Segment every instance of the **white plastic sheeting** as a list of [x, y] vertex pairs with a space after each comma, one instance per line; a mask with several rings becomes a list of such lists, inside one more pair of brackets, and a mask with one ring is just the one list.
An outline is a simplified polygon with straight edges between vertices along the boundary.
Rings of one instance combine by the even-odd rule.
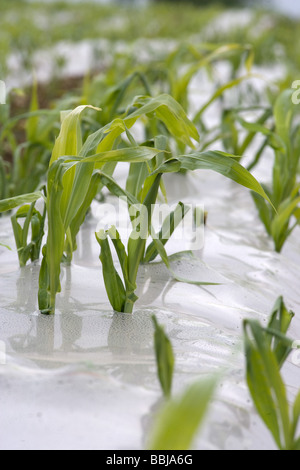
[[[242, 322], [244, 318], [256, 318], [265, 323], [278, 296], [283, 295], [288, 306], [297, 312], [290, 331], [291, 338], [300, 339], [300, 300], [299, 289], [300, 267], [299, 229], [295, 231], [280, 255], [275, 253], [259, 219], [249, 192], [221, 176], [205, 171], [193, 174], [167, 176], [166, 181], [170, 201], [202, 202], [209, 214], [204, 247], [192, 258], [188, 256], [173, 262], [173, 268], [177, 273], [190, 279], [221, 283], [217, 286], [199, 287], [175, 282], [165, 267], [160, 263], [141, 267], [138, 280], [138, 301], [133, 315], [113, 314], [106, 296], [99, 259], [99, 248], [93, 236], [98, 222], [99, 207], [96, 203], [79, 236], [78, 248], [72, 268], [62, 268], [62, 293], [58, 295], [56, 317], [43, 317], [37, 312], [38, 265], [32, 265], [19, 270], [16, 253], [0, 247], [0, 339], [6, 344], [7, 364], [0, 366], [0, 449], [140, 449], [144, 446], [154, 412], [160, 404], [161, 394], [156, 374], [151, 316], [154, 312], [165, 326], [174, 346], [176, 361], [174, 393], [178, 393], [199, 377], [221, 372], [220, 386], [206, 422], [194, 445], [197, 449], [274, 449], [272, 439], [255, 412], [246, 387], [242, 341]], [[291, 358], [283, 370], [291, 399], [300, 387], [300, 370]], [[0, 240], [14, 247], [9, 219], [3, 217], [0, 221]], [[169, 253], [182, 250], [178, 242], [170, 242]], [[267, 161], [257, 176], [264, 179], [269, 165]], [[122, 167], [119, 176], [122, 180], [126, 169]]]

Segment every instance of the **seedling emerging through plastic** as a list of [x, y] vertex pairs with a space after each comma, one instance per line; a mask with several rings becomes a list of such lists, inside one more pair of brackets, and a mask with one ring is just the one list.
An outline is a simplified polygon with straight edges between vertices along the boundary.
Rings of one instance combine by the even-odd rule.
[[[123, 119], [116, 119], [89, 136], [84, 143], [81, 132], [80, 117], [85, 109], [96, 109], [90, 106], [80, 106], [73, 111], [64, 114], [60, 133], [53, 150], [48, 173], [46, 207], [48, 219], [48, 233], [47, 242], [43, 249], [43, 258], [40, 273], [39, 305], [41, 313], [52, 314], [55, 310], [56, 294], [61, 291], [60, 278], [61, 261], [70, 262], [76, 246], [76, 237], [88, 210], [101, 184], [106, 185], [114, 195], [128, 197], [130, 209], [136, 202], [145, 206], [147, 210], [148, 234], [152, 225], [152, 205], [156, 203], [159, 187], [164, 194], [161, 174], [188, 170], [209, 169], [217, 172], [252, 190], [270, 202], [269, 198], [254, 177], [237, 162], [235, 156], [219, 152], [196, 152], [170, 158], [170, 136], [192, 148], [199, 139], [197, 129], [187, 117], [182, 107], [170, 96], [164, 94], [157, 97], [137, 97]], [[165, 221], [158, 236], [154, 236], [151, 228], [153, 241], [146, 251], [146, 237], [140, 237], [145, 225], [139, 223], [133, 226], [137, 218], [132, 216], [133, 230], [128, 242], [127, 253], [117, 233], [115, 245], [121, 264], [124, 284], [117, 275], [113, 266], [107, 235], [111, 238], [111, 232], [96, 235], [104, 252], [100, 255], [106, 266], [103, 273], [107, 291], [114, 292], [115, 286], [118, 290], [117, 300], [113, 299], [113, 293], [108, 295], [115, 310], [130, 312], [136, 299], [135, 288], [139, 264], [144, 261], [152, 261], [158, 254], [170, 269], [170, 264], [164, 247], [169, 237], [165, 235]], [[152, 123], [158, 121], [167, 129], [169, 135], [157, 135], [150, 141], [138, 145], [131, 134], [130, 130], [140, 117], [150, 119]], [[35, 202], [41, 196], [39, 192], [0, 201], [0, 212], [13, 209], [21, 204]], [[121, 189], [111, 177], [118, 162], [130, 162], [130, 170], [126, 190]], [[172, 226], [172, 218], [175, 212], [183, 219], [187, 213], [185, 207], [179, 203], [168, 223]], [[25, 241], [16, 225], [17, 243], [27, 256]], [[33, 117], [29, 126], [32, 132], [36, 128]], [[126, 134], [127, 142], [121, 139], [122, 134]], [[32, 210], [34, 219], [38, 215]], [[171, 231], [177, 227], [175, 221]], [[208, 283], [195, 282], [200, 285]]]
[[154, 337], [155, 351], [156, 357], [157, 371], [162, 390], [166, 398], [170, 398], [172, 389], [173, 376], [175, 359], [174, 358], [173, 348], [171, 342], [169, 338], [165, 332], [163, 327], [158, 324], [157, 318], [153, 314], [153, 321], [155, 330]]
[[[275, 159], [273, 169], [273, 175], [272, 188], [266, 188], [266, 191], [277, 209], [277, 212], [271, 211], [267, 204], [254, 194], [254, 199], [259, 212], [259, 215], [269, 235], [273, 238], [276, 251], [280, 253], [285, 243], [295, 228], [299, 225], [300, 219], [300, 186], [297, 179], [297, 175], [300, 158], [300, 141], [299, 137], [300, 125], [295, 117], [299, 108], [292, 103], [292, 90], [285, 90], [277, 99], [273, 110], [275, 127], [274, 132], [268, 131], [269, 139], [269, 145], [274, 149]], [[266, 129], [261, 128], [261, 132], [266, 133]]]
[[[103, 230], [96, 234], [97, 240], [101, 248], [101, 253], [100, 258], [103, 268], [103, 274], [105, 285], [110, 302], [115, 311], [127, 313], [132, 313], [134, 304], [137, 299], [135, 294], [136, 286], [136, 282], [139, 266], [144, 257], [147, 239], [149, 235], [149, 227], [151, 226], [152, 212], [152, 205], [155, 204], [160, 184], [161, 175], [157, 175], [143, 202], [143, 209], [132, 221], [134, 227], [129, 239], [127, 247], [127, 252], [120, 238], [119, 234], [114, 227], [105, 232]], [[114, 245], [121, 266], [123, 277], [123, 282], [114, 266], [108, 238], [110, 237]]]
[[[60, 134], [53, 150], [48, 173], [47, 198], [48, 228], [48, 236], [47, 243], [43, 250], [44, 256], [40, 273], [39, 307], [43, 314], [54, 314], [56, 295], [61, 290], [60, 281], [60, 268], [62, 260], [71, 261], [73, 252], [76, 248], [76, 237], [82, 223], [93, 199], [97, 193], [101, 178], [102, 171], [109, 176], [113, 174], [117, 162], [143, 163], [154, 159], [162, 151], [148, 146], [136, 144], [129, 130], [141, 116], [150, 115], [163, 123], [172, 135], [193, 146], [192, 139], [199, 139], [197, 130], [187, 117], [184, 111], [174, 99], [167, 95], [162, 95], [156, 98], [141, 97], [132, 103], [136, 110], [123, 119], [116, 119], [88, 137], [84, 144], [81, 133], [80, 118], [83, 111], [88, 108], [96, 109], [89, 106], [80, 106], [70, 113], [64, 115]], [[137, 272], [136, 257], [139, 261], [138, 253], [131, 255], [136, 250], [142, 250], [142, 244], [131, 241], [129, 252], [130, 265], [128, 274], [130, 283], [129, 291], [131, 292]], [[119, 148], [120, 142], [120, 137], [125, 132], [130, 141], [125, 148]], [[122, 308], [131, 309], [130, 304], [135, 300], [130, 294]], [[116, 304], [120, 309], [120, 303]]]
[[248, 320], [244, 321], [244, 338], [247, 363], [247, 378], [248, 386], [258, 413], [272, 434], [277, 445], [280, 450], [300, 450], [300, 439], [297, 435], [298, 425], [300, 417], [300, 394], [299, 392], [291, 411], [288, 403], [287, 392], [280, 370], [292, 349], [292, 342], [285, 335], [295, 314], [288, 312], [282, 298], [278, 298], [271, 319], [267, 328], [263, 328], [258, 321]]
[[155, 315], [152, 316], [155, 328], [154, 339], [157, 369], [158, 376], [166, 401], [161, 409], [155, 418], [154, 425], [148, 440], [148, 448], [152, 450], [186, 450], [190, 449], [195, 438], [198, 430], [204, 419], [214, 394], [217, 383], [217, 378], [213, 377], [202, 380], [188, 386], [181, 397], [171, 398], [171, 393], [173, 378], [175, 360], [172, 345], [168, 336], [165, 332], [162, 326], [159, 325]]
[[[35, 208], [36, 203], [34, 202], [30, 205], [21, 206], [15, 214], [11, 218], [15, 240], [18, 252], [20, 267], [22, 267], [26, 265], [29, 259], [33, 262], [39, 259], [44, 232], [44, 228], [46, 215], [46, 208], [45, 204], [42, 214]], [[31, 240], [28, 244], [28, 236], [30, 227], [31, 229]], [[20, 218], [25, 220], [23, 226], [19, 223]]]

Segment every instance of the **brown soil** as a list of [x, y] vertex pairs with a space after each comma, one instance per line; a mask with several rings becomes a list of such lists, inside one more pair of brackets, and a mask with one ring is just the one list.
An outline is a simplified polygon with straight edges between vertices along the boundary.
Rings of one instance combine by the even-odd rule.
[[[53, 102], [58, 99], [64, 96], [66, 93], [80, 91], [83, 84], [84, 77], [80, 76], [78, 77], [70, 77], [57, 80], [59, 79], [54, 80], [47, 84], [38, 84], [38, 100], [40, 109], [51, 109]], [[15, 117], [22, 114], [27, 113], [30, 107], [31, 95], [31, 88], [27, 88], [22, 94], [12, 92], [10, 95], [10, 116]], [[24, 143], [26, 138], [25, 129], [26, 120], [19, 120], [14, 129], [14, 136], [18, 144]], [[12, 152], [8, 142], [4, 144], [2, 151], [2, 157], [7, 161], [12, 163]]]

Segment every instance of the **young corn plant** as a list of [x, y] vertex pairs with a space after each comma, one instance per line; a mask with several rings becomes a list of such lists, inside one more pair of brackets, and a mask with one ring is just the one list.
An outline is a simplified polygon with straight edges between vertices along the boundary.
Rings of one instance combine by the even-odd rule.
[[[42, 198], [45, 199], [44, 193], [41, 190], [36, 192], [7, 199], [0, 200], [0, 215], [3, 213], [12, 211], [14, 209], [19, 208], [18, 210], [11, 218], [17, 248], [20, 267], [25, 266], [28, 260], [35, 261], [39, 259], [41, 246], [44, 233], [44, 227], [46, 215], [46, 210], [45, 206], [42, 215], [35, 207], [36, 201]], [[31, 241], [28, 243], [29, 228], [31, 231]], [[25, 219], [22, 226], [18, 221], [19, 219]], [[9, 249], [11, 248], [0, 243], [0, 245]]]
[[163, 327], [158, 322], [154, 314], [153, 318], [154, 328], [154, 341], [157, 369], [157, 373], [164, 396], [166, 400], [161, 409], [155, 418], [153, 426], [147, 442], [147, 448], [150, 450], [189, 450], [192, 446], [198, 430], [202, 423], [206, 415], [214, 395], [218, 379], [214, 378], [199, 381], [187, 387], [180, 398], [171, 396], [175, 359], [171, 342]]
[[[151, 170], [164, 161], [164, 155], [157, 155], [152, 161], [139, 163], [131, 164], [127, 181], [126, 189], [122, 189], [112, 177], [99, 173], [101, 181], [115, 196], [126, 198], [132, 226], [132, 230], [126, 249], [115, 226], [106, 231], [102, 230], [95, 234], [101, 249], [100, 258], [103, 269], [103, 277], [109, 300], [114, 310], [119, 312], [132, 313], [134, 304], [138, 298], [135, 294], [137, 286], [137, 277], [140, 264], [153, 261], [159, 254], [168, 268], [172, 271], [165, 248], [166, 244], [177, 227], [189, 211], [188, 207], [181, 203], [166, 217], [159, 233], [155, 233], [152, 223], [153, 210], [157, 200], [160, 187], [164, 193], [161, 174], [152, 175]], [[109, 240], [111, 241], [117, 254], [123, 277], [123, 281], [115, 267]], [[160, 137], [153, 142], [164, 148], [164, 139]], [[147, 248], [147, 241], [151, 233], [153, 241]], [[189, 282], [180, 278], [173, 273], [175, 279], [180, 281]]]
[[[115, 228], [97, 233], [96, 237], [101, 249], [100, 259], [103, 266], [103, 273], [105, 285], [111, 305], [115, 310], [128, 313], [132, 311], [133, 305], [137, 299], [135, 292], [139, 265], [143, 262], [152, 262], [159, 254], [169, 269], [171, 269], [165, 249], [165, 246], [176, 227], [183, 220], [188, 210], [180, 203], [175, 211], [164, 221], [160, 234], [154, 234], [153, 242], [147, 247], [146, 241], [149, 234], [153, 237], [152, 224], [152, 206], [156, 203], [159, 187], [164, 191], [161, 175], [166, 172], [183, 172], [188, 170], [209, 169], [216, 171], [251, 189], [270, 201], [261, 187], [253, 177], [237, 162], [233, 160], [233, 155], [217, 152], [200, 152], [183, 156], [173, 159], [168, 158], [171, 146], [169, 145], [167, 136], [158, 134], [159, 128], [157, 124], [163, 123], [171, 135], [175, 136], [181, 144], [181, 148], [192, 147], [191, 137], [197, 141], [198, 137], [196, 129], [186, 122], [179, 129], [173, 116], [171, 121], [165, 120], [155, 109], [157, 119], [152, 119], [154, 99], [147, 97], [140, 97], [134, 101], [134, 106], [141, 107], [152, 121], [152, 135], [155, 135], [154, 146], [163, 150], [152, 162], [135, 163], [131, 164], [125, 191], [119, 187], [115, 181], [102, 175], [102, 183], [107, 186], [110, 191], [118, 197], [122, 196], [127, 198], [129, 210], [134, 206], [139, 205], [143, 207], [148, 215], [144, 217], [146, 228], [141, 228], [140, 221], [140, 212], [136, 218], [130, 216], [133, 223], [133, 231], [128, 241], [127, 250]], [[116, 251], [120, 264], [123, 280], [114, 265], [109, 239], [111, 240]], [[130, 111], [125, 121], [127, 122], [136, 117], [138, 111]], [[211, 59], [220, 53], [228, 53], [231, 48], [212, 54]], [[164, 101], [168, 102], [167, 95], [162, 95]], [[176, 280], [188, 282], [179, 278], [173, 273]], [[219, 96], [221, 92], [213, 97], [212, 101]], [[138, 241], [141, 232], [144, 236]], [[134, 141], [130, 143], [135, 146]]]
[[[102, 174], [102, 183], [107, 186], [110, 191], [118, 197], [126, 197], [128, 202], [129, 210], [134, 206], [140, 206], [144, 208], [144, 227], [141, 226], [140, 211], [135, 218], [131, 216], [133, 224], [133, 230], [128, 242], [127, 251], [115, 227], [105, 232], [101, 231], [95, 235], [101, 248], [100, 259], [102, 263], [104, 280], [110, 302], [114, 310], [128, 313], [132, 312], [134, 303], [137, 299], [135, 294], [138, 271], [140, 263], [153, 261], [159, 254], [169, 269], [171, 268], [165, 248], [166, 244], [176, 227], [183, 220], [188, 210], [180, 203], [175, 211], [164, 221], [161, 231], [153, 237], [152, 224], [152, 206], [156, 203], [159, 187], [164, 191], [161, 177], [163, 173], [188, 171], [189, 170], [208, 169], [216, 171], [250, 189], [256, 192], [270, 202], [266, 194], [255, 178], [236, 161], [238, 157], [220, 152], [200, 152], [181, 156], [177, 158], [167, 158], [170, 147], [166, 136], [157, 136], [154, 140], [154, 146], [163, 150], [153, 161], [147, 163], [131, 164], [126, 189], [122, 189], [110, 178], [105, 180]], [[156, 111], [156, 117], [158, 117], [168, 129], [170, 134], [175, 135], [182, 144], [194, 147], [190, 137], [198, 141], [198, 135], [196, 129], [186, 121], [178, 128], [178, 119], [174, 121], [174, 115], [170, 121]], [[153, 112], [154, 100], [146, 97], [136, 99], [134, 104], [144, 110], [149, 117]], [[117, 253], [121, 268], [123, 281], [114, 265], [109, 239], [111, 240]], [[131, 119], [136, 118], [138, 111], [134, 111], [124, 120], [131, 124]], [[147, 238], [151, 234], [153, 241], [147, 248]], [[167, 103], [171, 99], [166, 95], [162, 95], [162, 99]], [[173, 273], [176, 280], [188, 282], [184, 279], [180, 279]], [[135, 145], [133, 140], [131, 145]]]
[[[135, 293], [136, 287], [136, 282], [139, 266], [144, 256], [146, 244], [149, 235], [148, 228], [151, 224], [152, 208], [156, 201], [160, 183], [161, 175], [158, 175], [155, 179], [146, 196], [142, 203], [145, 210], [141, 210], [142, 215], [138, 214], [138, 221], [132, 232], [128, 242], [127, 251], [120, 238], [120, 235], [114, 227], [107, 231], [101, 231], [96, 234], [97, 240], [101, 248], [100, 260], [102, 264], [104, 281], [110, 303], [115, 311], [127, 313], [132, 313], [134, 304], [137, 299]], [[108, 239], [110, 237], [116, 250], [121, 267], [124, 280], [124, 284], [115, 267]]]
[[266, 192], [273, 202], [278, 212], [271, 212], [268, 206], [259, 198], [254, 195], [254, 200], [258, 210], [260, 218], [265, 226], [267, 233], [273, 238], [276, 251], [280, 253], [286, 241], [300, 222], [300, 185], [297, 177], [300, 155], [300, 128], [299, 119], [297, 122], [297, 108], [292, 101], [292, 90], [285, 90], [278, 98], [274, 107], [274, 116], [275, 130], [273, 132], [261, 126], [256, 126], [256, 131], [266, 134], [269, 140], [269, 144], [274, 150], [275, 157], [273, 169], [273, 179], [271, 188], [265, 188]]
[[[153, 82], [152, 87], [157, 86], [164, 87], [185, 109], [189, 110], [193, 122], [201, 132], [202, 137], [199, 150], [204, 151], [209, 146], [221, 138], [223, 133], [218, 129], [208, 129], [203, 119], [204, 112], [218, 100], [222, 99], [226, 91], [237, 87], [243, 82], [251, 77], [251, 70], [254, 58], [253, 52], [251, 46], [236, 44], [227, 44], [220, 46], [207, 44], [196, 46], [189, 44], [182, 44], [168, 55], [158, 69], [156, 79], [159, 85]], [[232, 76], [227, 83], [217, 86], [215, 91], [201, 107], [197, 110], [190, 110], [189, 90], [192, 80], [200, 70], [206, 70], [211, 80], [213, 76], [213, 69], [216, 62], [226, 60], [227, 63], [231, 65]], [[236, 71], [243, 65], [246, 69], [246, 74], [241, 76], [236, 77]], [[186, 151], [182, 143], [178, 142], [177, 145], [178, 153], [183, 153]], [[146, 76], [153, 72], [154, 65]]]
[[[206, 44], [196, 47], [190, 44], [183, 44], [177, 48], [162, 61], [152, 61], [132, 73], [130, 69], [120, 71], [118, 66], [114, 65], [104, 76], [96, 77], [94, 81], [87, 80], [83, 90], [82, 104], [93, 102], [98, 103], [104, 112], [99, 114], [89, 123], [96, 128], [118, 117], [122, 118], [133, 109], [131, 104], [138, 89], [139, 95], [144, 93], [148, 96], [153, 95], [153, 89], [162, 93], [167, 92], [177, 100], [180, 105], [192, 115], [195, 111], [189, 111], [188, 91], [192, 78], [202, 69], [207, 69], [212, 73], [213, 65], [220, 60], [225, 60], [232, 65], [232, 79], [227, 83], [219, 87], [197, 113], [193, 117], [193, 122], [200, 127], [203, 135], [201, 150], [205, 150], [207, 146], [221, 137], [211, 137], [211, 130], [206, 129], [202, 116], [205, 111], [228, 90], [238, 86], [245, 80], [251, 77], [250, 72], [253, 60], [253, 52], [250, 46], [242, 46], [238, 44], [229, 44], [220, 47]], [[150, 117], [143, 122], [145, 136], [145, 140], [150, 140], [161, 134], [167, 134], [167, 128], [160, 122]], [[182, 153], [186, 151], [185, 143], [175, 137], [177, 153]], [[236, 77], [235, 72], [242, 64], [246, 66], [247, 73], [241, 77]], [[126, 78], [121, 80], [125, 72]]]
[[[14, 234], [19, 260], [20, 267], [25, 266], [29, 260], [32, 262], [39, 260], [43, 237], [44, 235], [44, 229], [46, 214], [46, 204], [41, 214], [35, 207], [36, 203], [34, 202], [30, 205], [23, 205], [18, 210], [11, 218]], [[28, 237], [30, 228], [31, 230], [31, 240], [28, 244]], [[23, 226], [18, 222], [24, 218]]]
[[[152, 226], [153, 209], [156, 203], [162, 174], [148, 176], [145, 180], [138, 199], [126, 190], [122, 190], [113, 179], [102, 175], [101, 182], [108, 187], [113, 194], [125, 197], [128, 203], [129, 211], [133, 228], [126, 249], [115, 226], [106, 231], [102, 230], [95, 234], [101, 249], [100, 258], [103, 269], [103, 277], [109, 300], [114, 310], [119, 312], [132, 313], [134, 304], [138, 299], [135, 293], [137, 286], [137, 277], [140, 264], [150, 262], [160, 255], [163, 261], [171, 272], [177, 281], [190, 282], [173, 274], [165, 249], [165, 245], [190, 209], [181, 203], [166, 217], [159, 233], [155, 233]], [[109, 240], [113, 243], [121, 268], [123, 281], [115, 267]], [[147, 248], [147, 243], [150, 233], [154, 240]], [[208, 283], [192, 282], [201, 286]]]
[[[147, 116], [153, 120], [157, 120], [164, 124], [170, 133], [192, 146], [191, 138], [198, 139], [198, 133], [192, 124], [187, 118], [182, 108], [169, 95], [162, 95], [156, 98], [145, 97], [135, 100], [130, 113], [124, 120], [116, 119], [88, 137], [83, 146], [80, 123], [80, 116], [87, 106], [82, 106], [70, 113], [63, 115], [62, 129], [53, 150], [48, 174], [47, 195], [46, 207], [48, 216], [48, 240], [43, 252], [44, 256], [40, 274], [39, 304], [42, 313], [50, 313], [54, 311], [56, 294], [60, 289], [59, 277], [61, 259], [71, 261], [73, 252], [76, 248], [76, 236], [100, 184], [100, 170], [104, 170], [106, 176], [112, 174], [118, 162], [127, 161], [131, 163], [142, 162], [152, 159], [160, 152], [150, 147], [127, 144], [125, 148], [119, 149], [122, 134], [126, 133], [132, 143], [132, 139], [129, 130], [140, 117]], [[37, 199], [32, 193], [21, 198], [16, 197], [2, 202], [3, 211], [16, 207], [19, 202], [33, 202]], [[17, 246], [21, 249], [21, 237], [23, 242], [22, 249], [26, 249], [24, 245], [25, 233], [21, 235], [15, 219], [14, 223]], [[15, 218], [21, 216], [22, 209]]]
[[[130, 115], [135, 113], [136, 109], [151, 103], [152, 96], [152, 92], [147, 75], [139, 70], [132, 73], [118, 83], [109, 81], [110, 86], [96, 79], [89, 87], [84, 87], [82, 102], [98, 102], [103, 110], [103, 112], [97, 114], [94, 118], [89, 121], [90, 127], [95, 130], [109, 122], [118, 118], [123, 119], [129, 119]], [[144, 141], [152, 141], [159, 135], [164, 135], [172, 140], [172, 144], [183, 149], [191, 145], [191, 141], [184, 138], [187, 134], [178, 128], [176, 133], [172, 132], [168, 126], [151, 111], [151, 107], [148, 107], [149, 113], [147, 110], [143, 117], [141, 129]], [[189, 133], [197, 141], [199, 137], [195, 127], [193, 133], [191, 133], [192, 126], [190, 125]], [[167, 95], [162, 93], [161, 98], [167, 102]], [[127, 145], [128, 139], [122, 139], [123, 145]], [[135, 94], [140, 86], [140, 95]], [[151, 83], [154, 89], [156, 83]], [[181, 110], [179, 114], [183, 115]], [[183, 124], [183, 131], [185, 126]]]
[[[186, 110], [188, 107], [188, 88], [193, 77], [202, 69], [206, 68], [210, 71], [212, 65], [217, 61], [226, 60], [231, 65], [232, 71], [232, 80], [236, 79], [235, 72], [244, 62], [249, 73], [252, 66], [254, 57], [252, 48], [248, 45], [234, 44], [226, 44], [221, 46], [217, 45], [206, 44], [196, 47], [190, 44], [182, 44], [171, 53], [164, 62], [168, 65], [165, 68], [168, 78], [170, 89], [170, 93]], [[182, 64], [187, 66], [183, 69]]]
[[[47, 243], [43, 250], [43, 259], [40, 274], [39, 305], [42, 313], [54, 313], [56, 295], [60, 290], [60, 268], [62, 260], [70, 262], [76, 246], [76, 236], [88, 210], [101, 184], [106, 184], [114, 194], [128, 196], [129, 206], [141, 202], [147, 212], [148, 231], [151, 227], [152, 206], [156, 201], [161, 182], [161, 175], [166, 172], [176, 172], [181, 170], [212, 169], [257, 192], [268, 200], [263, 190], [255, 179], [229, 155], [218, 152], [196, 153], [167, 160], [168, 156], [166, 137], [156, 137], [155, 141], [138, 146], [130, 133], [130, 129], [138, 119], [146, 117], [153, 122], [157, 121], [163, 124], [170, 135], [192, 148], [199, 137], [195, 127], [187, 117], [179, 104], [168, 95], [161, 95], [157, 98], [143, 97], [135, 99], [127, 114], [123, 119], [117, 118], [88, 137], [83, 145], [80, 116], [89, 106], [80, 106], [70, 113], [64, 113], [61, 130], [53, 150], [48, 173], [46, 208], [48, 216], [48, 234]], [[120, 280], [109, 261], [109, 269], [104, 270], [106, 288], [112, 292], [118, 292], [108, 286], [109, 272], [118, 280], [116, 282], [120, 290], [117, 303], [109, 296], [113, 307], [120, 311], [131, 311], [136, 298], [135, 293], [136, 280], [140, 262], [153, 260], [159, 253], [165, 263], [169, 265], [164, 246], [168, 239], [164, 232], [164, 223], [160, 234], [154, 237], [153, 243], [146, 249], [146, 239], [141, 238], [142, 224], [135, 224], [133, 228], [133, 234], [128, 243], [128, 252], [126, 258], [121, 243], [117, 243], [125, 284], [122, 289]], [[111, 177], [118, 162], [127, 162], [131, 164], [126, 190], [120, 193], [120, 189]], [[4, 209], [16, 207], [18, 201], [32, 204], [37, 198], [37, 194], [24, 195], [23, 199], [13, 198], [3, 203]], [[185, 215], [185, 207], [179, 204], [177, 210], [183, 219]], [[123, 144], [122, 134], [126, 135], [128, 141], [126, 147], [119, 147]], [[132, 217], [133, 223], [139, 217]], [[22, 247], [26, 248], [24, 241]], [[161, 147], [156, 149], [154, 145]], [[174, 230], [176, 225], [173, 221]]]
[[288, 401], [287, 390], [280, 371], [292, 349], [292, 342], [285, 336], [288, 330], [294, 314], [286, 309], [282, 298], [279, 298], [276, 303], [267, 328], [263, 328], [258, 321], [248, 320], [244, 321], [244, 339], [247, 368], [247, 383], [256, 408], [261, 418], [271, 433], [277, 445], [280, 450], [300, 450], [300, 438], [297, 434], [300, 417], [300, 392], [298, 395], [291, 410]]
[[[237, 162], [234, 156], [220, 152], [207, 151], [209, 152], [198, 152], [169, 159], [161, 162], [158, 156], [148, 164], [149, 168], [143, 164], [130, 168], [129, 178], [126, 187], [132, 191], [122, 190], [112, 178], [104, 179], [103, 183], [117, 196], [123, 196], [127, 198], [129, 210], [134, 206], [139, 206], [138, 213], [131, 217], [133, 225], [133, 230], [129, 238], [126, 249], [115, 227], [107, 231], [102, 230], [95, 235], [101, 248], [100, 260], [103, 266], [103, 277], [109, 300], [114, 310], [127, 313], [131, 313], [137, 298], [135, 294], [138, 272], [140, 263], [153, 261], [159, 255], [168, 268], [171, 269], [165, 246], [177, 225], [182, 221], [187, 212], [185, 206], [179, 203], [176, 210], [177, 216], [173, 213], [165, 220], [159, 234], [153, 233], [152, 224], [153, 207], [156, 203], [161, 180], [163, 174], [190, 170], [209, 169], [219, 173], [247, 188], [254, 191], [269, 202], [271, 202], [261, 186], [249, 172]], [[111, 250], [109, 239], [111, 239], [117, 254], [121, 269], [123, 280], [115, 267]], [[151, 235], [153, 242], [147, 247], [147, 239]], [[175, 279], [184, 282], [190, 282], [185, 279], [179, 278], [173, 273]], [[202, 285], [206, 283], [193, 282], [195, 284]], [[166, 230], [165, 227], [171, 227], [171, 230]], [[178, 223], [173, 223], [176, 218]]]
[[[81, 133], [80, 116], [89, 106], [80, 106], [70, 113], [63, 116], [62, 128], [53, 150], [48, 173], [47, 194], [48, 234], [47, 243], [43, 250], [43, 259], [40, 274], [39, 305], [43, 314], [54, 314], [56, 295], [61, 290], [60, 281], [60, 268], [62, 260], [71, 261], [73, 252], [76, 248], [76, 236], [88, 210], [99, 188], [103, 175], [109, 178], [113, 173], [117, 162], [142, 163], [152, 160], [162, 151], [151, 146], [143, 145], [137, 145], [130, 133], [130, 129], [140, 117], [149, 116], [162, 122], [171, 134], [193, 146], [192, 138], [198, 139], [198, 134], [193, 124], [189, 121], [180, 105], [168, 95], [162, 95], [156, 98], [144, 97], [136, 100], [130, 114], [123, 119], [117, 118], [88, 137], [84, 144]], [[135, 262], [130, 264], [130, 277], [128, 281], [128, 296], [126, 303], [126, 311], [134, 300], [132, 281], [136, 275], [138, 267]], [[147, 199], [150, 205], [155, 199], [161, 177], [157, 176], [150, 181], [158, 183], [149, 188]], [[131, 243], [131, 251], [137, 259], [142, 247], [136, 243]], [[121, 136], [124, 132], [130, 140], [126, 147], [119, 147], [122, 143]], [[118, 310], [125, 309], [119, 302], [116, 306]]]

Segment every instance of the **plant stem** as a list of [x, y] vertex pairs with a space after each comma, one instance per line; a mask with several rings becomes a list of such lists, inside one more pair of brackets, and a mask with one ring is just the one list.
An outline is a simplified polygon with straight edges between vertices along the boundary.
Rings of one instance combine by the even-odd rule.
[[134, 305], [132, 301], [128, 299], [127, 299], [124, 306], [124, 310], [123, 314], [124, 313], [132, 314], [133, 312], [133, 307]]

